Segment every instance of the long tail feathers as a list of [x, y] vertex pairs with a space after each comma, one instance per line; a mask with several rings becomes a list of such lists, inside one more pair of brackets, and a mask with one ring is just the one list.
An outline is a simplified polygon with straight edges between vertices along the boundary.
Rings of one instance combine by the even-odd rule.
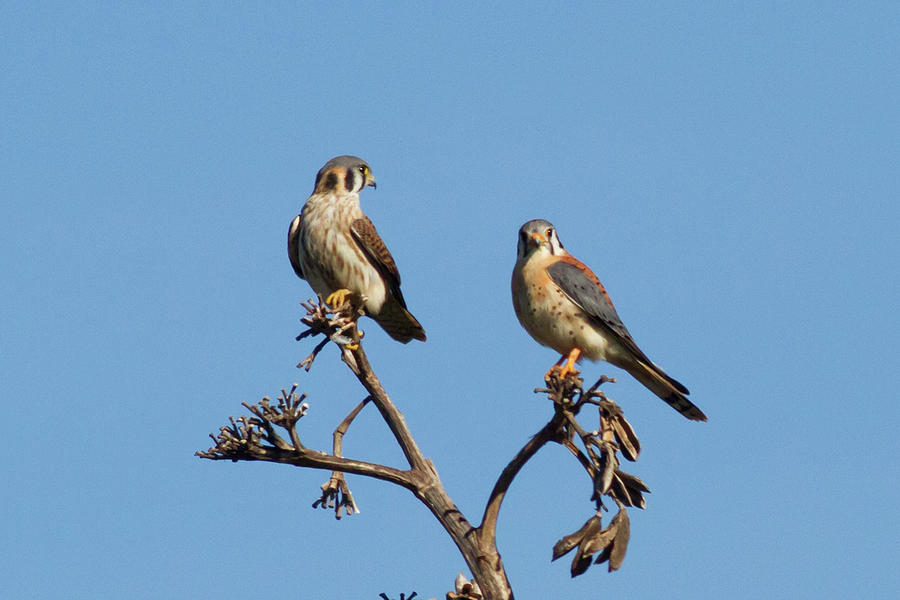
[[689, 392], [682, 384], [669, 376], [657, 366], [651, 363], [635, 360], [631, 365], [622, 365], [628, 372], [647, 388], [688, 419], [696, 421], [707, 421], [706, 415], [686, 397]]
[[390, 297], [377, 315], [371, 315], [392, 338], [402, 343], [407, 343], [413, 339], [425, 342], [426, 338], [425, 330], [412, 314], [397, 301]]

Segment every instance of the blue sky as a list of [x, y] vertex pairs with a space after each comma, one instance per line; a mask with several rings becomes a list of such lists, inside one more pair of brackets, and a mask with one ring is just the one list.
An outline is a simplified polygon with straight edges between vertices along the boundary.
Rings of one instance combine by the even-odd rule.
[[[233, 598], [274, 594], [292, 598], [376, 598], [380, 592], [442, 598], [464, 564], [447, 536], [408, 492], [378, 482], [349, 478], [363, 513], [340, 522], [309, 507], [328, 474], [276, 465], [213, 463], [192, 456], [240, 406], [298, 382], [312, 406], [301, 431], [307, 445], [327, 449], [333, 428], [364, 394], [329, 348], [308, 375], [293, 368], [313, 344], [294, 342], [308, 286], [293, 275], [285, 254], [286, 227], [311, 190], [316, 170], [333, 155], [353, 153], [369, 161], [380, 185], [363, 193], [363, 205], [398, 261], [409, 306], [428, 331], [427, 344], [397, 345], [369, 321], [365, 344], [378, 373], [461, 510], [475, 521], [501, 468], [551, 414], [549, 403], [531, 392], [557, 355], [533, 342], [517, 324], [508, 293], [519, 225], [535, 217], [552, 220], [567, 248], [599, 274], [640, 347], [686, 385], [710, 422], [690, 424], [613, 366], [586, 364], [585, 377], [621, 376], [607, 392], [623, 406], [645, 449], [631, 470], [652, 488], [646, 511], [631, 510], [632, 540], [623, 569], [611, 575], [597, 568], [571, 581], [566, 560], [550, 564], [551, 545], [590, 517], [589, 484], [565, 450], [547, 447], [517, 479], [500, 515], [499, 546], [518, 598], [889, 598], [898, 594], [898, 315], [900, 147], [900, 9], [895, 3], [707, 3], [636, 7], [604, 4], [274, 3], [3, 3], [0, 7], [0, 196], [3, 200], [0, 378], [5, 414], [0, 552], [9, 598]], [[374, 411], [366, 410], [345, 439], [346, 455], [399, 465], [402, 458]]]

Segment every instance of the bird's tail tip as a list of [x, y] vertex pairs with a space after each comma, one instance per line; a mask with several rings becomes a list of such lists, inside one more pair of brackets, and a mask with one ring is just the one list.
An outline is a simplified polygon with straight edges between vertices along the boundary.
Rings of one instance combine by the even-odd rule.
[[389, 307], [387, 304], [377, 316], [373, 315], [376, 320], [387, 333], [395, 340], [405, 344], [413, 340], [425, 342], [427, 338], [424, 328], [410, 312], [398, 303], [392, 303]]
[[686, 387], [676, 380], [668, 375], [653, 363], [638, 362], [631, 368], [627, 370], [641, 383], [686, 418], [693, 421], [706, 422], [708, 418], [703, 411], [687, 398], [688, 391]]

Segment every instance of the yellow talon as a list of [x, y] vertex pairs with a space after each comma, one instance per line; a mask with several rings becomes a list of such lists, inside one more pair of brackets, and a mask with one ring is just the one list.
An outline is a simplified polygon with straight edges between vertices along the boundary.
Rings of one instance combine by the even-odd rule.
[[351, 290], [345, 289], [339, 289], [330, 294], [325, 300], [326, 304], [327, 304], [333, 308], [338, 308], [344, 304], [348, 295], [352, 294]]
[[347, 350], [354, 351], [355, 351], [359, 348], [359, 344], [357, 343], [349, 343], [344, 346]]

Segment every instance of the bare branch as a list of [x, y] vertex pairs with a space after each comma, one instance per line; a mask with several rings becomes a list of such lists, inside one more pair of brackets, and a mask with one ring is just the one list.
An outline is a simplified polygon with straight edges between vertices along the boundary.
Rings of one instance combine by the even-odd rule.
[[356, 321], [361, 314], [361, 310], [347, 302], [333, 312], [323, 302], [309, 302], [303, 303], [308, 315], [301, 320], [310, 328], [298, 335], [298, 339], [320, 333], [326, 336], [341, 348], [343, 361], [349, 366], [368, 393], [400, 446], [410, 466], [414, 469], [428, 468], [428, 462], [417, 445], [406, 424], [402, 414], [396, 408], [381, 385], [371, 366], [360, 342], [361, 335], [356, 326]]
[[[362, 334], [356, 326], [363, 309], [347, 301], [333, 309], [320, 301], [303, 303], [308, 313], [302, 322], [308, 327], [297, 339], [321, 334], [325, 337], [298, 366], [309, 370], [317, 356], [330, 340], [340, 348], [341, 357], [367, 392], [367, 397], [356, 405], [334, 431], [332, 454], [305, 448], [297, 426], [308, 410], [304, 395], [296, 394], [296, 384], [273, 403], [267, 396], [256, 404], [243, 404], [252, 415], [233, 418], [212, 438], [215, 446], [196, 455], [213, 460], [259, 460], [332, 471], [313, 507], [334, 509], [336, 518], [359, 512], [346, 481], [345, 474], [356, 474], [393, 483], [408, 489], [425, 504], [455, 542], [472, 573], [471, 583], [460, 574], [453, 591], [446, 598], [474, 600], [511, 600], [512, 593], [496, 544], [496, 529], [500, 508], [512, 482], [528, 461], [550, 441], [565, 446], [586, 471], [593, 489], [594, 515], [577, 531], [562, 538], [554, 547], [553, 560], [577, 548], [570, 571], [574, 577], [586, 571], [591, 563], [608, 561], [611, 572], [622, 564], [631, 529], [625, 506], [645, 507], [643, 494], [650, 491], [640, 479], [619, 470], [618, 452], [633, 462], [640, 454], [640, 442], [619, 407], [599, 390], [602, 384], [616, 380], [603, 376], [586, 391], [577, 370], [560, 379], [558, 371], [545, 378], [546, 387], [534, 391], [546, 394], [553, 404], [553, 416], [515, 455], [499, 476], [487, 500], [480, 525], [475, 529], [448, 496], [431, 461], [424, 456], [404, 419], [380, 383], [361, 344]], [[405, 470], [343, 457], [342, 441], [352, 423], [368, 402], [373, 402], [403, 452], [410, 469]], [[599, 420], [596, 431], [583, 427], [576, 418], [585, 407], [596, 407]], [[606, 528], [602, 527], [603, 496], [613, 500], [620, 509]], [[278, 432], [279, 428], [287, 432], [287, 440]]]
[[[346, 511], [348, 515], [360, 512], [346, 482], [344, 474], [335, 470], [328, 481], [321, 486], [322, 494], [313, 504], [314, 508], [320, 505], [323, 509], [334, 508], [335, 512], [335, 518], [339, 520], [342, 515], [342, 511]], [[366, 404], [370, 401], [371, 397], [365, 397], [348, 415], [335, 430], [333, 436], [333, 456], [342, 457], [342, 440], [352, 422]]]
[[358, 414], [371, 399], [371, 396], [368, 396], [358, 404], [347, 416], [335, 430], [333, 434], [333, 454], [336, 456], [342, 456], [342, 440], [350, 425]]
[[490, 495], [485, 509], [481, 524], [478, 529], [481, 538], [495, 543], [497, 520], [501, 504], [513, 480], [521, 469], [547, 442], [554, 441], [562, 444], [568, 438], [562, 427], [572, 416], [572, 410], [577, 411], [580, 407], [575, 399], [580, 389], [581, 380], [575, 372], [561, 379], [554, 373], [545, 382], [548, 388], [536, 389], [536, 393], [547, 393], [554, 404], [554, 416], [517, 454], [503, 470]]
[[557, 412], [551, 420], [539, 431], [533, 436], [502, 471], [491, 493], [483, 515], [482, 522], [478, 529], [480, 538], [495, 543], [497, 519], [502, 502], [512, 482], [523, 466], [547, 443], [561, 437], [562, 433], [561, 428], [565, 415], [561, 412]]
[[[334, 311], [319, 303], [305, 303], [308, 315], [302, 320], [309, 327], [299, 338], [321, 333], [340, 347], [343, 360], [355, 374], [395, 437], [410, 466], [410, 470], [404, 471], [385, 466], [340, 457], [341, 437], [347, 431], [343, 423], [335, 432], [336, 454], [332, 455], [303, 448], [296, 432], [296, 420], [278, 425], [288, 424], [293, 445], [288, 444], [274, 433], [273, 418], [282, 418], [280, 414], [271, 414], [261, 406], [252, 410], [254, 417], [232, 420], [232, 426], [221, 428], [215, 447], [198, 455], [209, 459], [262, 460], [330, 470], [335, 474], [322, 488], [323, 492], [316, 505], [349, 510], [356, 509], [342, 473], [359, 474], [395, 483], [409, 489], [424, 503], [453, 539], [487, 599], [511, 599], [512, 593], [498, 554], [492, 543], [489, 548], [479, 543], [474, 529], [454, 504], [444, 489], [433, 465], [422, 453], [415, 441], [403, 417], [381, 385], [360, 343], [361, 335], [355, 325], [360, 312], [346, 303]], [[353, 410], [345, 421], [347, 427], [357, 411]], [[304, 366], [309, 366], [315, 358], [316, 350]], [[286, 409], [279, 404], [282, 414]]]
[[[388, 481], [410, 489], [415, 487], [412, 474], [392, 467], [330, 455], [324, 452], [305, 448], [300, 442], [296, 424], [306, 413], [309, 406], [301, 401], [306, 397], [296, 395], [296, 384], [289, 394], [283, 390], [276, 407], [267, 396], [255, 405], [244, 404], [254, 416], [248, 417], [230, 418], [230, 425], [221, 428], [217, 436], [210, 435], [216, 445], [206, 451], [196, 452], [197, 456], [213, 460], [240, 460], [277, 462], [297, 466], [351, 473]], [[275, 425], [287, 430], [294, 445], [289, 444], [275, 432]]]

